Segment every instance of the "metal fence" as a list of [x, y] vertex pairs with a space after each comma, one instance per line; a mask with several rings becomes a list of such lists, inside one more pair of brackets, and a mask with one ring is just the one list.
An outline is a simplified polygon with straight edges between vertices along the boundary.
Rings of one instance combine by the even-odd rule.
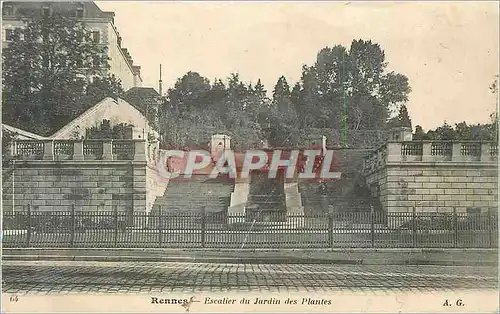
[[220, 213], [197, 212], [141, 213], [128, 214], [117, 210], [113, 212], [80, 212], [74, 208], [67, 212], [35, 212], [28, 207], [24, 212], [5, 212], [3, 218], [3, 247], [20, 247], [131, 248], [388, 248], [498, 248], [498, 217], [496, 211], [471, 214], [459, 213], [368, 213], [364, 212], [289, 216], [283, 213], [266, 213], [266, 215], [277, 215], [264, 221], [254, 216], [243, 216]]

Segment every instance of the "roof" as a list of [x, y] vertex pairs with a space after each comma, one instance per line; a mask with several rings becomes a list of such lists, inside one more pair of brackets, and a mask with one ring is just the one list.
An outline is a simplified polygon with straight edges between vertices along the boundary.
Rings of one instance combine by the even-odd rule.
[[125, 92], [125, 96], [144, 97], [159, 97], [160, 95], [154, 88], [150, 87], [133, 87], [131, 88]]
[[151, 105], [152, 100], [156, 100], [161, 96], [154, 88], [148, 87], [133, 87], [126, 91], [122, 98], [128, 102], [139, 110], [144, 110], [147, 105]]
[[[114, 12], [107, 12], [103, 11], [93, 2], [76, 2], [78, 1], [70, 2], [26, 2], [8, 1], [3, 3], [3, 6], [10, 5], [15, 8], [14, 15], [12, 17], [16, 18], [33, 16], [37, 16], [41, 14], [42, 7], [48, 7], [55, 11], [60, 13], [65, 12], [74, 12], [77, 8], [82, 7], [84, 8], [83, 18], [104, 18], [108, 19], [114, 17]], [[10, 16], [4, 16], [5, 18]]]
[[51, 136], [52, 139], [65, 139], [74, 137], [77, 132], [79, 137], [84, 136], [84, 132], [91, 127], [101, 123], [103, 119], [109, 120], [113, 123], [125, 123], [135, 125], [137, 129], [142, 129], [147, 133], [151, 132], [156, 134], [156, 131], [153, 130], [140, 110], [126, 101], [120, 98], [114, 99], [110, 97], [106, 97], [98, 103], [67, 124]]
[[18, 134], [21, 139], [34, 139], [38, 140], [47, 139], [47, 137], [44, 137], [27, 131], [11, 126], [6, 124], [2, 124], [2, 131], [6, 131], [11, 133]]

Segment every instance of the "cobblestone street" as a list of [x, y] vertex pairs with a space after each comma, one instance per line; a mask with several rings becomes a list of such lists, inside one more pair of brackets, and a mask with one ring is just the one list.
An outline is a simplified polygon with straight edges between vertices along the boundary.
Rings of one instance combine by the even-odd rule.
[[442, 291], [460, 289], [497, 289], [497, 269], [493, 267], [410, 266], [313, 265], [309, 264], [298, 265], [274, 264], [221, 264], [199, 263], [121, 262], [18, 261], [3, 261], [3, 289], [4, 293], [27, 294], [119, 293], [187, 292], [232, 291], [258, 291], [295, 292], [299, 291], [316, 292], [342, 291], [349, 292], [415, 292]]

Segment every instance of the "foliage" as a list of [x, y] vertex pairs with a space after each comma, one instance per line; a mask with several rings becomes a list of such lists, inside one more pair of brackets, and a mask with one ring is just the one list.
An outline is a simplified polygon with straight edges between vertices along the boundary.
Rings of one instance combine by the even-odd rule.
[[269, 129], [269, 143], [273, 146], [279, 146], [296, 145], [299, 141], [299, 131], [297, 127], [299, 118], [292, 100], [292, 95], [288, 84], [285, 77], [283, 76], [278, 79], [273, 92], [273, 99], [271, 104], [269, 122], [270, 120]]
[[[483, 124], [469, 125], [464, 121], [451, 126], [445, 122], [443, 125], [433, 130], [425, 132], [420, 125], [415, 126], [415, 131], [413, 135], [413, 139], [418, 140], [470, 140], [493, 141], [498, 141], [498, 120], [497, 111], [491, 115], [491, 122]], [[489, 86], [491, 92], [497, 97], [498, 91], [498, 75], [490, 87]], [[496, 104], [498, 107], [498, 97], [496, 100]]]
[[10, 132], [6, 132], [6, 130], [2, 130], [2, 168], [5, 169], [9, 167], [11, 163], [12, 159], [11, 152], [11, 145], [16, 136]]
[[103, 77], [95, 77], [86, 87], [85, 92], [81, 99], [82, 103], [88, 106], [94, 105], [102, 100], [107, 97], [117, 98], [123, 96], [124, 92], [121, 84], [121, 80], [114, 75], [110, 75]]
[[412, 128], [412, 124], [411, 121], [406, 105], [402, 105], [399, 110], [399, 112], [397, 116], [389, 120], [388, 125], [390, 128], [397, 127], [407, 127]]
[[111, 126], [111, 122], [108, 120], [103, 120], [99, 126], [90, 128], [86, 130], [86, 139], [129, 139], [130, 130], [133, 125], [122, 123], [115, 125]]
[[469, 125], [464, 121], [457, 124], [453, 127], [446, 123], [434, 130], [424, 131], [421, 126], [417, 125], [414, 132], [413, 137], [414, 140], [496, 140], [496, 123]]
[[166, 145], [183, 146], [198, 146], [208, 144], [212, 134], [223, 133], [232, 137], [232, 142], [235, 148], [243, 148], [257, 145], [263, 138], [263, 131], [259, 120], [261, 117], [262, 109], [266, 107], [268, 101], [265, 96], [265, 90], [260, 81], [253, 87], [249, 84], [241, 82], [237, 73], [232, 73], [227, 82], [227, 87], [222, 80], [216, 79], [212, 82], [195, 72], [189, 72], [178, 80], [174, 87], [168, 90], [166, 100], [163, 105], [160, 113], [164, 122], [162, 130], [164, 140]]
[[482, 220], [482, 216], [479, 214], [468, 214], [466, 217], [462, 216], [457, 216], [457, 220], [455, 221], [452, 215], [418, 216], [414, 219], [408, 220], [399, 226], [399, 230], [413, 230], [414, 227], [417, 230], [425, 231], [432, 230], [455, 230], [455, 228], [458, 230], [469, 230], [473, 226], [477, 226], [481, 224]]
[[5, 183], [10, 181], [13, 170], [13, 157], [11, 153], [11, 147], [12, 141], [16, 139], [16, 134], [2, 130], [2, 175], [3, 189], [5, 193], [5, 188], [9, 185]]
[[88, 85], [88, 78], [103, 76], [109, 67], [106, 47], [93, 42], [90, 34], [83, 23], [75, 18], [59, 13], [55, 13], [49, 17], [34, 17], [24, 22], [24, 27], [16, 30], [13, 41], [9, 42], [3, 50], [3, 118], [5, 122], [38, 134], [48, 135], [57, 130], [97, 101], [104, 91], [116, 92], [118, 83], [113, 79], [94, 80], [93, 84]]
[[[212, 82], [195, 72], [189, 72], [177, 81], [174, 87], [169, 90], [161, 114], [165, 122], [162, 133], [165, 142], [171, 145], [184, 145], [188, 138], [197, 142], [206, 142], [210, 140], [209, 134], [202, 135], [199, 129], [210, 129], [212, 134], [223, 132], [233, 137], [233, 145], [241, 147], [253, 147], [267, 141], [274, 146], [295, 145], [301, 141], [301, 134], [306, 134], [313, 128], [339, 130], [344, 126], [343, 121], [347, 122], [346, 127], [351, 130], [384, 130], [387, 126], [388, 117], [401, 107], [402, 123], [408, 124], [410, 120], [403, 104], [407, 101], [410, 90], [407, 78], [401, 74], [387, 71], [384, 51], [379, 46], [370, 41], [354, 40], [349, 49], [339, 45], [319, 51], [315, 65], [303, 67], [301, 80], [291, 88], [284, 76], [280, 77], [273, 90], [272, 99], [267, 99], [265, 88], [259, 80], [254, 86], [242, 82], [237, 73], [232, 73], [226, 82], [216, 79]], [[184, 120], [191, 127], [187, 127], [180, 120]], [[348, 117], [344, 121], [344, 113]]]
[[401, 74], [386, 71], [385, 54], [378, 44], [374, 44], [370, 41], [354, 40], [351, 44], [349, 51], [346, 47], [337, 45], [332, 48], [326, 47], [318, 53], [316, 63], [312, 66], [304, 66], [300, 85], [294, 87], [293, 97], [297, 112], [300, 117], [300, 128], [323, 128], [328, 127], [336, 129], [343, 129], [343, 115], [347, 116], [347, 128], [353, 130], [369, 129], [373, 130], [383, 128], [391, 112], [407, 100], [410, 89], [407, 78]]

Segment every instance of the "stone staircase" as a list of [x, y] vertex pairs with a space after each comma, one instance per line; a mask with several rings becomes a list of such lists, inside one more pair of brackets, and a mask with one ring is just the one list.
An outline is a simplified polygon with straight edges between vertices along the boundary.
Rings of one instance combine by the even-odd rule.
[[335, 213], [346, 212], [370, 212], [372, 204], [377, 211], [377, 200], [363, 193], [359, 193], [353, 185], [352, 179], [342, 179], [335, 182], [328, 182], [323, 184], [311, 182], [305, 182], [299, 183], [298, 189], [301, 194], [305, 214]]
[[254, 219], [258, 222], [273, 222], [284, 221], [286, 211], [285, 198], [285, 194], [277, 194], [273, 195], [249, 195], [245, 212], [247, 221], [253, 221]]
[[266, 176], [268, 176], [267, 172], [258, 173], [257, 171], [252, 174], [252, 181], [250, 184], [250, 190], [247, 201], [245, 211], [246, 221], [267, 222], [274, 222], [283, 221], [286, 216], [286, 197], [284, 191], [283, 181], [276, 178], [271, 179]]
[[157, 213], [160, 209], [162, 213], [182, 212], [185, 213], [202, 212], [203, 209], [207, 213], [216, 213], [225, 212], [230, 204], [230, 196], [234, 189], [234, 182], [226, 178], [209, 179], [206, 175], [194, 175], [189, 179], [184, 178], [180, 179], [173, 179], [169, 182], [168, 187], [164, 195], [156, 198], [153, 208], [153, 213]]
[[298, 189], [301, 196], [305, 214], [337, 213], [358, 212], [370, 212], [373, 204], [375, 211], [382, 210], [377, 198], [372, 197], [366, 188], [356, 185], [363, 180], [360, 176], [360, 172], [362, 168], [362, 160], [366, 152], [343, 150], [340, 151], [335, 151], [335, 156], [342, 173], [342, 178], [335, 181], [322, 183], [314, 182], [299, 182]]

